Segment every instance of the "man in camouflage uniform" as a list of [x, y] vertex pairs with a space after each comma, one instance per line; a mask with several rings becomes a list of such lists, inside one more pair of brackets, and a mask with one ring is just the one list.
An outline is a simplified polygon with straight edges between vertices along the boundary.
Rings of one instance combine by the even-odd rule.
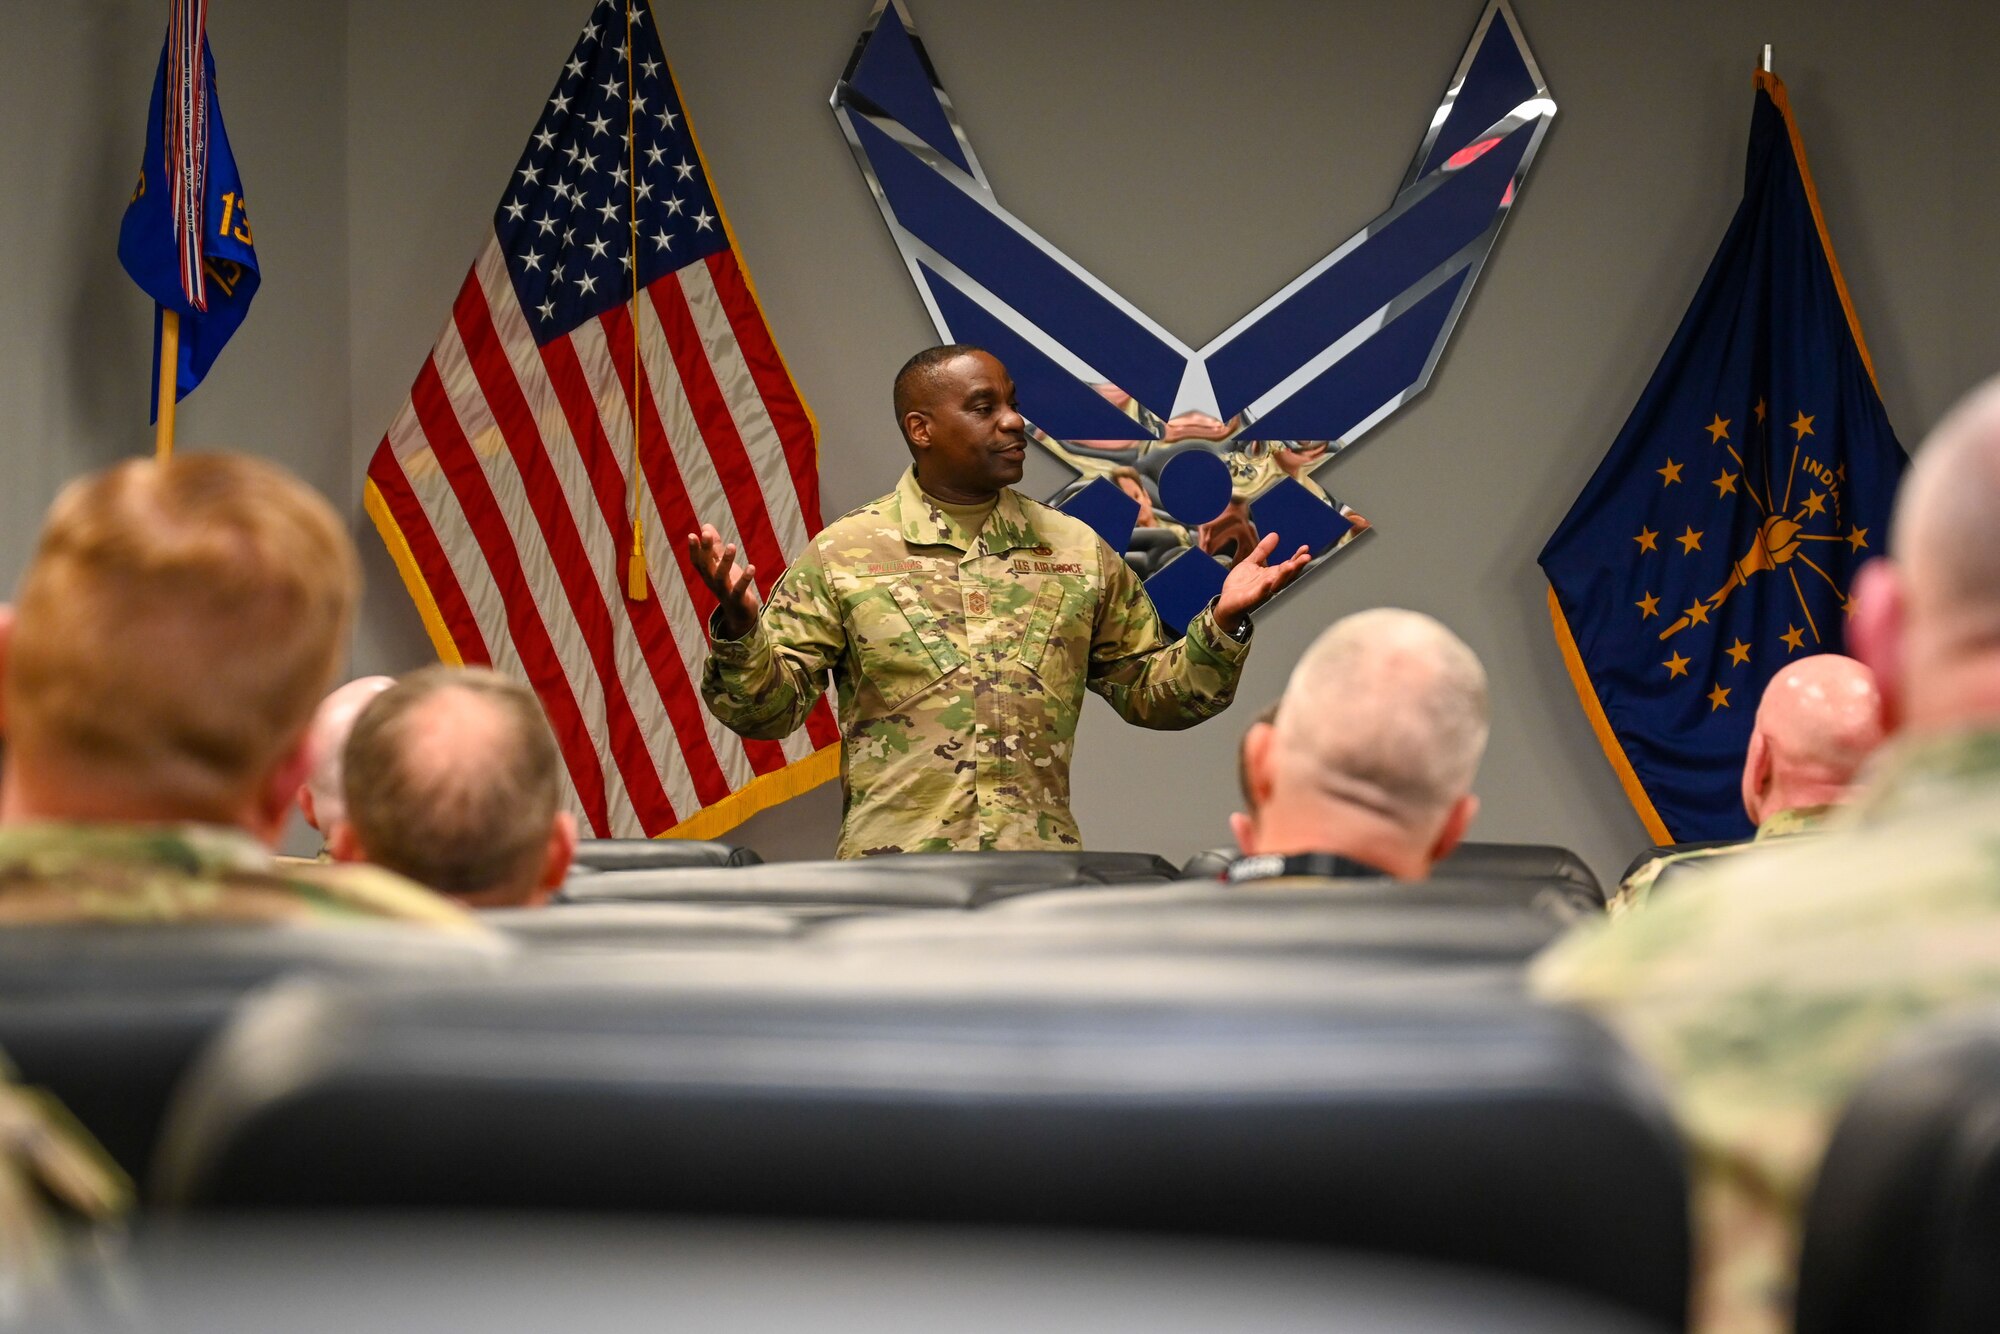
[[1010, 377], [990, 353], [956, 344], [919, 353], [896, 378], [896, 407], [914, 462], [893, 492], [828, 525], [790, 565], [759, 615], [755, 576], [711, 525], [688, 537], [692, 559], [719, 599], [701, 691], [715, 717], [745, 737], [778, 739], [800, 726], [831, 671], [843, 735], [844, 820], [837, 851], [842, 858], [901, 851], [1077, 848], [1081, 839], [1068, 805], [1071, 748], [1086, 686], [1132, 723], [1163, 730], [1192, 726], [1229, 705], [1248, 649], [1249, 615], [1304, 569], [1310, 552], [1267, 566], [1275, 534], [1231, 572], [1222, 592], [1177, 641], [1170, 641], [1136, 575], [1086, 524], [1008, 489], [1022, 474], [1027, 442]]
[[1848, 641], [1875, 672], [1894, 739], [1856, 800], [1830, 820], [1820, 836], [1743, 854], [1684, 891], [1556, 945], [1533, 971], [1537, 991], [1597, 1008], [1665, 1075], [1694, 1155], [1698, 1265], [1695, 1315], [1702, 1334], [1774, 1334], [1787, 1329], [1801, 1215], [1833, 1125], [1845, 1100], [1898, 1036], [1930, 1017], [2000, 998], [2000, 560], [2000, 381], [1993, 381], [1945, 421], [1917, 455], [1897, 505], [1890, 559], [1866, 567], [1857, 583]]
[[0, 608], [0, 718], [4, 718], [6, 753], [0, 780], [0, 925], [70, 921], [407, 921], [454, 931], [482, 931], [462, 910], [402, 878], [368, 867], [277, 866], [269, 855], [312, 761], [307, 724], [342, 655], [359, 590], [358, 560], [343, 524], [325, 500], [273, 465], [235, 455], [186, 455], [165, 463], [131, 461], [74, 483], [56, 499], [13, 609]]
[[1623, 881], [1608, 906], [1614, 916], [1646, 903], [1661, 873], [1669, 866], [1692, 863], [1711, 869], [1716, 860], [1771, 841], [1817, 831], [1833, 811], [1850, 797], [1857, 774], [1882, 741], [1881, 703], [1873, 674], [1864, 664], [1837, 654], [1819, 654], [1789, 664], [1771, 680], [1759, 705], [1742, 778], [1742, 803], [1756, 829], [1753, 841], [1673, 853], [1651, 859]]

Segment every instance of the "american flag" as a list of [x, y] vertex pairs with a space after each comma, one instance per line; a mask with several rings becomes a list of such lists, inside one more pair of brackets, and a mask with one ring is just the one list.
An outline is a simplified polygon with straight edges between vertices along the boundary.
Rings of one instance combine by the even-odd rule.
[[[815, 424], [792, 383], [743, 270], [645, 0], [599, 0], [560, 75], [432, 352], [370, 465], [367, 505], [403, 573], [443, 660], [491, 666], [530, 684], [541, 699], [565, 757], [578, 811], [598, 836], [710, 836], [838, 772], [838, 731], [825, 703], [784, 743], [742, 740], [710, 717], [696, 691], [714, 602], [686, 556], [684, 536], [707, 520], [748, 554], [765, 592], [820, 525]], [[632, 533], [634, 263], [637, 267], [640, 512], [650, 597], [629, 598], [625, 574]]]
[[168, 181], [182, 292], [196, 311], [207, 310], [203, 263], [204, 207], [209, 150], [207, 85], [204, 61], [206, 0], [171, 0], [167, 44], [165, 87], [169, 119], [166, 136]]

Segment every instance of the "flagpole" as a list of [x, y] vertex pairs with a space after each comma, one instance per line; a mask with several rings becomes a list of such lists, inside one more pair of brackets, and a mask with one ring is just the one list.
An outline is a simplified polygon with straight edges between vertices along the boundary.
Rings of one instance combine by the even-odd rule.
[[641, 411], [640, 298], [641, 294], [637, 186], [635, 86], [635, 52], [633, 44], [633, 0], [625, 0], [628, 121], [628, 151], [631, 235], [629, 252], [632, 276], [631, 318], [633, 347], [632, 392], [633, 451], [632, 456], [632, 510], [633, 542], [628, 565], [628, 598], [643, 602], [647, 596], [647, 576], [644, 541], [642, 500], [644, 484], [640, 446], [642, 415]]
[[175, 431], [179, 333], [179, 312], [171, 308], [161, 307], [161, 317], [156, 440], [156, 459], [164, 463], [172, 457]]

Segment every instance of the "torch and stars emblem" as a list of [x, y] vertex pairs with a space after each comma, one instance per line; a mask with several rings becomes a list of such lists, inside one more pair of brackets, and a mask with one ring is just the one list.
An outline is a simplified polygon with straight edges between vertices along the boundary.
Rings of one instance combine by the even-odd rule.
[[[1705, 658], [1713, 683], [1706, 695], [1712, 711], [1729, 708], [1739, 687], [1726, 683], [1731, 669], [1749, 667], [1754, 654], [1769, 653], [1779, 660], [1835, 646], [1839, 631], [1833, 620], [1852, 611], [1850, 559], [1869, 551], [1870, 531], [1847, 521], [1845, 461], [1827, 462], [1815, 452], [1815, 415], [1800, 408], [1788, 423], [1780, 423], [1778, 449], [1772, 449], [1769, 403], [1760, 397], [1746, 419], [1733, 421], [1717, 412], [1703, 429], [1705, 438], [1655, 470], [1663, 494], [1711, 471], [1701, 528], [1690, 517], [1662, 548], [1660, 531], [1643, 525], [1634, 538], [1650, 585], [1634, 603], [1641, 620], [1666, 620], [1656, 636], [1672, 650], [1660, 663], [1668, 681], [1696, 679], [1690, 671]], [[1725, 637], [1716, 633], [1728, 600], [1762, 576], [1774, 583], [1784, 615], [1772, 618], [1767, 643], [1756, 643], [1757, 627]], [[1688, 560], [1725, 541], [1724, 551], [1740, 551], [1713, 592], [1693, 596], [1672, 620], [1667, 619], [1700, 578], [1709, 562]], [[1815, 544], [1835, 544], [1849, 560], [1814, 554]], [[1769, 465], [1789, 444], [1788, 460], [1780, 470]], [[1750, 436], [1748, 459], [1734, 435]]]

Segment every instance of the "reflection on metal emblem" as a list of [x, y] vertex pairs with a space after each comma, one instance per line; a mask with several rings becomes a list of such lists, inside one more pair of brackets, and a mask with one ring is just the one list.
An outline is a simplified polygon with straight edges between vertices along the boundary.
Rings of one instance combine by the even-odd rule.
[[1391, 207], [1204, 347], [1192, 349], [1000, 206], [901, 0], [879, 0], [831, 99], [834, 111], [941, 337], [986, 346], [1010, 368], [1032, 436], [1079, 475], [1051, 501], [1093, 525], [1142, 575], [1164, 619], [1179, 631], [1220, 584], [1226, 566], [1272, 530], [1280, 534], [1279, 557], [1305, 544], [1321, 562], [1367, 527], [1366, 521], [1326, 493], [1310, 474], [1425, 388], [1556, 109], [1506, 0], [1489, 0]]

